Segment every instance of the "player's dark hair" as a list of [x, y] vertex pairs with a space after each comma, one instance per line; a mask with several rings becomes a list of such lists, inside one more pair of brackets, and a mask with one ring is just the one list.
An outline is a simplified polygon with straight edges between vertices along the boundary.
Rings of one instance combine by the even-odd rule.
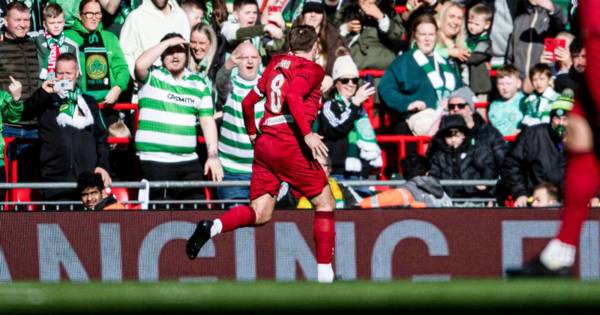
[[404, 159], [403, 159], [401, 163], [403, 176], [407, 181], [415, 177], [420, 176], [425, 176], [430, 169], [430, 165], [427, 159], [423, 156], [416, 154], [410, 154]]
[[256, 0], [235, 0], [233, 4], [233, 9], [234, 11], [239, 10], [242, 6], [249, 5], [255, 5], [258, 9], [258, 4]]
[[310, 52], [318, 38], [318, 36], [313, 26], [305, 25], [299, 25], [293, 27], [290, 31], [288, 37], [289, 46], [291, 51], [295, 52], [299, 51], [306, 52]]
[[104, 184], [101, 175], [87, 171], [82, 173], [78, 176], [77, 183], [77, 190], [80, 195], [85, 189], [91, 187], [97, 187], [100, 192], [104, 189]]
[[545, 75], [550, 78], [552, 77], [552, 71], [549, 65], [548, 65], [544, 63], [538, 63], [531, 68], [529, 72], [529, 76], [530, 80], [533, 80], [534, 75], [538, 74], [542, 74]]

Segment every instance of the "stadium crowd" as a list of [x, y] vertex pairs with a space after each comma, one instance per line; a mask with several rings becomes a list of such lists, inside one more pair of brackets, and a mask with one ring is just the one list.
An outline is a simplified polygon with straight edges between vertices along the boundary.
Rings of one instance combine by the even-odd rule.
[[[100, 178], [106, 188], [115, 180], [249, 180], [252, 173], [253, 146], [246, 132], [241, 103], [256, 84], [271, 56], [288, 51], [287, 34], [294, 25], [314, 26], [319, 38], [316, 62], [326, 71], [321, 87], [323, 106], [312, 127], [329, 147], [329, 158], [318, 160], [328, 171], [338, 207], [408, 206], [417, 207], [451, 206], [450, 197], [468, 201], [454, 202], [454, 206], [486, 206], [485, 202], [467, 200], [497, 199], [500, 205], [523, 207], [559, 206], [566, 160], [564, 142], [568, 140], [567, 119], [586, 67], [586, 55], [577, 21], [577, 1], [539, 0], [168, 0], [52, 0], [0, 1], [3, 19], [0, 47], [0, 104], [4, 138], [24, 139], [0, 159], [1, 164], [18, 161], [18, 182], [80, 182], [80, 190], [41, 190], [42, 200], [89, 200], [91, 187], [95, 195], [106, 197], [97, 184]], [[375, 178], [386, 161], [403, 166], [395, 170], [409, 182], [378, 194], [366, 188], [337, 185], [338, 180]], [[394, 161], [377, 138], [378, 134], [432, 137], [425, 150], [407, 142], [404, 162]], [[203, 189], [153, 189], [151, 199], [203, 199]], [[498, 180], [498, 184], [441, 188], [438, 179]], [[220, 199], [248, 199], [247, 187], [218, 187]], [[280, 190], [280, 207], [296, 207], [299, 198], [285, 189]], [[109, 138], [132, 138], [135, 145], [109, 143]], [[268, 123], [291, 123], [288, 107], [282, 109], [281, 120]], [[118, 103], [137, 103], [136, 110], [119, 110]], [[258, 122], [264, 110], [264, 103], [257, 103], [254, 114]], [[0, 181], [15, 180], [0, 171]], [[197, 145], [201, 134], [206, 146]], [[302, 198], [299, 207], [310, 207]], [[283, 86], [271, 86], [276, 93]], [[90, 210], [96, 205], [84, 202]], [[598, 207], [598, 197], [591, 204]]]

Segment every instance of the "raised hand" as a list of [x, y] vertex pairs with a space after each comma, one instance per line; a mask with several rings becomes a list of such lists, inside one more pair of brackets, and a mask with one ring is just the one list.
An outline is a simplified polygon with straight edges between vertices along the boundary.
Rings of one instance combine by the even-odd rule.
[[16, 80], [11, 76], [9, 76], [11, 82], [8, 87], [9, 91], [10, 92], [13, 99], [13, 100], [17, 101], [21, 99], [22, 93], [22, 85], [20, 81]]

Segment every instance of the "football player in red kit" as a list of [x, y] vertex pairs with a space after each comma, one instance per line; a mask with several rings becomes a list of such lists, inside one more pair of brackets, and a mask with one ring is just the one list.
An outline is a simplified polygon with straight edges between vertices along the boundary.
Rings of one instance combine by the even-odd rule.
[[[254, 156], [250, 189], [251, 206], [243, 205], [234, 207], [214, 221], [204, 220], [199, 222], [195, 231], [186, 244], [186, 253], [190, 259], [194, 259], [204, 244], [215, 235], [233, 230], [239, 227], [263, 225], [271, 219], [281, 182], [285, 181], [300, 194], [308, 197], [315, 206], [313, 228], [317, 260], [317, 277], [319, 282], [332, 282], [334, 278], [332, 265], [335, 237], [333, 213], [335, 206], [335, 201], [329, 188], [327, 178], [321, 166], [315, 158], [317, 155], [327, 156], [327, 148], [319, 135], [311, 131], [311, 126], [321, 106], [320, 86], [324, 76], [324, 69], [313, 61], [317, 51], [317, 34], [312, 26], [298, 26], [291, 29], [289, 35], [290, 52], [273, 57], [256, 86], [242, 101], [242, 106], [245, 125], [250, 139], [254, 144]], [[266, 96], [265, 111], [259, 125], [261, 131], [259, 136], [255, 123], [254, 104], [259, 101]]]
[[600, 1], [579, 1], [578, 13], [581, 17], [581, 27], [587, 55], [586, 78], [584, 86], [578, 93], [574, 107], [569, 116], [569, 124], [567, 129], [568, 139], [566, 145], [568, 152], [567, 166], [565, 172], [565, 180], [564, 209], [562, 213], [561, 225], [557, 235], [549, 242], [540, 255], [520, 268], [506, 270], [508, 277], [545, 277], [572, 276], [572, 272], [583, 223], [588, 216], [590, 199], [598, 193], [600, 185], [600, 73], [595, 65], [600, 65], [600, 24], [596, 20], [600, 13]]

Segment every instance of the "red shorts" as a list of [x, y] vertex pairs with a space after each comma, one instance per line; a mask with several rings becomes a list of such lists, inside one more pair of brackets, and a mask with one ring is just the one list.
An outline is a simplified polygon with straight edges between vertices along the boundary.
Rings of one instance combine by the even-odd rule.
[[250, 199], [253, 200], [265, 194], [269, 194], [273, 196], [277, 196], [281, 182], [287, 182], [291, 188], [297, 191], [302, 195], [310, 199], [319, 195], [328, 184], [326, 175], [320, 164], [307, 153], [302, 150], [298, 144], [286, 141], [284, 142], [280, 139], [269, 135], [263, 134], [258, 138], [255, 146], [250, 187]]

